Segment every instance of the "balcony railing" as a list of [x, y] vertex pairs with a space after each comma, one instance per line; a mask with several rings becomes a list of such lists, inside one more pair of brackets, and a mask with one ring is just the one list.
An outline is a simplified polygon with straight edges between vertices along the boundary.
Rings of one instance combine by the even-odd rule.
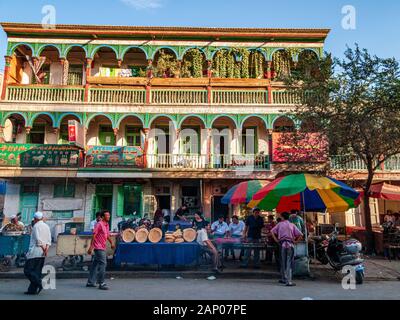
[[89, 101], [93, 103], [106, 103], [127, 104], [144, 104], [146, 101], [146, 90], [121, 89], [105, 88], [91, 88], [89, 92], [90, 92], [90, 96]]
[[212, 102], [216, 104], [268, 104], [268, 95], [267, 91], [255, 90], [257, 91], [251, 90], [246, 91], [238, 90], [233, 91], [221, 90], [216, 90], [212, 92]]
[[18, 101], [41, 102], [84, 102], [84, 88], [77, 88], [67, 87], [63, 88], [59, 87], [53, 87], [31, 86], [9, 86], [7, 92], [7, 101]]
[[270, 165], [269, 156], [265, 155], [211, 155], [213, 156], [192, 154], [187, 155], [161, 154], [156, 155], [147, 155], [148, 168], [153, 169], [195, 169], [238, 170], [242, 169], [249, 170], [270, 170]]
[[206, 90], [171, 90], [173, 89], [163, 90], [156, 89], [151, 91], [151, 102], [155, 104], [206, 104], [208, 99]]
[[42, 102], [46, 103], [57, 102], [72, 103], [76, 102], [99, 103], [126, 104], [143, 104], [147, 103], [154, 104], [209, 104], [245, 105], [294, 104], [301, 102], [297, 93], [283, 90], [273, 90], [270, 101], [267, 88], [255, 90], [250, 88], [240, 88], [233, 90], [228, 89], [224, 90], [213, 87], [210, 92], [204, 89], [177, 89], [173, 88], [169, 89], [154, 87], [147, 91], [142, 86], [138, 86], [130, 88], [110, 87], [90, 87], [85, 96], [85, 88], [81, 87], [58, 86], [54, 87], [50, 85], [22, 85], [18, 86], [8, 86], [7, 90], [6, 101], [25, 102]]
[[[330, 165], [331, 169], [336, 170], [359, 171], [367, 171], [367, 168], [364, 162], [359, 157], [351, 156], [330, 156]], [[386, 171], [391, 172], [396, 171], [400, 171], [400, 155], [398, 155], [390, 158], [385, 161], [377, 171]]]

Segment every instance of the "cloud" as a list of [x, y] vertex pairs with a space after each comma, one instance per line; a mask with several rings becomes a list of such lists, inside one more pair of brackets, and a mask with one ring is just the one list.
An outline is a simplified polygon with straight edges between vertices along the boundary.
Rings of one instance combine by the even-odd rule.
[[136, 10], [151, 9], [157, 9], [162, 7], [163, 5], [162, 0], [121, 0], [123, 3], [136, 9]]

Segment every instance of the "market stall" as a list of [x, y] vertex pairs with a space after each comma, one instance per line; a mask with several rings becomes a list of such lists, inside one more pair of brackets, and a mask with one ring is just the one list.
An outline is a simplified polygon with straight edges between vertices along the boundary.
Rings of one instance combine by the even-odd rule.
[[115, 266], [119, 267], [124, 264], [139, 265], [156, 265], [159, 267], [165, 265], [183, 266], [197, 264], [199, 260], [201, 249], [200, 245], [196, 241], [196, 232], [187, 225], [183, 227], [179, 223], [172, 226], [176, 229], [173, 231], [169, 231], [164, 234], [161, 229], [153, 228], [140, 227], [135, 230], [131, 229], [127, 229], [122, 231], [121, 237], [114, 255], [114, 262]]

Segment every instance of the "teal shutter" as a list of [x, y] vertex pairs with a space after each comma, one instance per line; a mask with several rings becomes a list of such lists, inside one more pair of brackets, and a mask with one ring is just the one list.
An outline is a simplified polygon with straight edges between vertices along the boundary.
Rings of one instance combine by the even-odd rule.
[[119, 217], [123, 217], [124, 215], [124, 186], [118, 186], [117, 206], [117, 216]]

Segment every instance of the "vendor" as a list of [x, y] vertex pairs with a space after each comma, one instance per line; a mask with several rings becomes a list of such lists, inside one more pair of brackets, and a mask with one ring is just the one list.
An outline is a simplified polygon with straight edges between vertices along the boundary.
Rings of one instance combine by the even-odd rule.
[[214, 222], [211, 227], [211, 232], [214, 238], [223, 238], [227, 235], [229, 235], [229, 227], [227, 223], [225, 222], [224, 217], [223, 215], [220, 215], [217, 221]]
[[197, 230], [200, 230], [204, 228], [207, 229], [209, 224], [209, 222], [205, 220], [202, 213], [200, 212], [196, 212], [194, 216], [193, 224], [193, 228]]
[[10, 218], [10, 224], [14, 225], [17, 230], [19, 231], [23, 231], [25, 227], [24, 223], [22, 223], [19, 219], [20, 214], [16, 215], [12, 215]]
[[174, 217], [174, 221], [187, 221], [187, 217], [186, 219], [185, 215], [187, 213], [187, 209], [188, 209], [186, 205], [181, 206], [176, 212]]

